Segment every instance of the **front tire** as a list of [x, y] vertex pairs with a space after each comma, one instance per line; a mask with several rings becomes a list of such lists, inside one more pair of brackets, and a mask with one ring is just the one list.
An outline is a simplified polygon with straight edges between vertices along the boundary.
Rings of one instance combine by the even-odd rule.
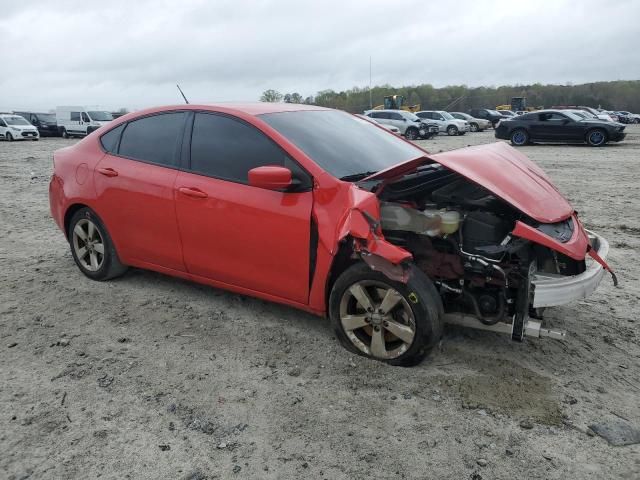
[[470, 123], [470, 131], [473, 132], [477, 132], [481, 129], [479, 129], [479, 125], [476, 123]]
[[85, 207], [74, 213], [69, 224], [68, 237], [73, 258], [82, 273], [91, 279], [100, 281], [107, 280], [120, 276], [127, 270], [127, 266], [123, 265], [120, 261], [112, 241], [104, 225], [98, 216], [90, 209]]
[[510, 139], [512, 145], [517, 146], [522, 146], [526, 145], [529, 141], [529, 136], [527, 132], [523, 129], [517, 129], [512, 132]]
[[415, 128], [412, 127], [407, 129], [405, 133], [405, 137], [409, 140], [414, 140], [418, 139], [419, 135], [419, 131]]
[[439, 296], [434, 286], [423, 272], [412, 266], [407, 284], [391, 280], [379, 271], [375, 271], [361, 261], [342, 273], [333, 286], [329, 301], [329, 314], [336, 336], [346, 349], [356, 354], [398, 366], [410, 366], [418, 364], [441, 339], [443, 328], [443, 307]]
[[452, 125], [448, 126], [450, 127], [447, 127], [446, 131], [449, 136], [454, 136], [458, 135], [458, 129], [456, 126]]
[[11, 142], [15, 140], [14, 139], [11, 133], [7, 131], [6, 136], [7, 141]]
[[586, 138], [587, 144], [593, 147], [599, 147], [605, 145], [607, 141], [607, 136], [606, 132], [602, 129], [594, 129], [587, 132]]

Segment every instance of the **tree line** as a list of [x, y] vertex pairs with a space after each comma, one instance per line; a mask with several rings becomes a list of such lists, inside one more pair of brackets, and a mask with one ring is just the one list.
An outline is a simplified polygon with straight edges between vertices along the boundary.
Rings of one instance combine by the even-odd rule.
[[424, 109], [459, 111], [466, 111], [471, 108], [494, 108], [498, 105], [509, 104], [512, 97], [526, 97], [528, 106], [549, 108], [555, 105], [583, 105], [610, 110], [627, 110], [640, 113], [640, 80], [585, 83], [577, 85], [565, 85], [541, 84], [489, 87], [469, 87], [465, 85], [449, 86], [437, 88], [429, 84], [411, 86], [395, 87], [388, 85], [376, 86], [371, 89], [371, 102], [368, 88], [355, 87], [339, 92], [330, 89], [320, 91], [314, 96], [303, 97], [299, 92], [283, 94], [275, 90], [267, 90], [261, 95], [260, 101], [271, 102], [303, 103], [345, 110], [354, 113], [359, 113], [369, 108], [382, 104], [384, 96], [397, 94], [404, 95], [409, 105], [419, 104]]

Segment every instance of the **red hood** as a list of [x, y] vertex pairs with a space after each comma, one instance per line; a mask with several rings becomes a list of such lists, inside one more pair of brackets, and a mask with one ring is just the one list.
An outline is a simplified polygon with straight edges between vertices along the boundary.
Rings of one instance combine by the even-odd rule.
[[553, 223], [564, 220], [573, 213], [573, 208], [557, 189], [542, 169], [516, 149], [503, 142], [465, 148], [423, 157], [399, 164], [370, 176], [365, 180], [380, 179], [388, 179], [401, 176], [414, 170], [420, 165], [432, 160], [460, 174], [485, 188], [531, 218], [544, 223]]

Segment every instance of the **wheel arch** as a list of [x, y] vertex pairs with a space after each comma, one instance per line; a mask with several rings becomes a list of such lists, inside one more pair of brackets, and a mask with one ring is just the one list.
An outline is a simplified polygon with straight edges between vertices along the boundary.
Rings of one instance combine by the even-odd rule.
[[86, 204], [80, 203], [73, 203], [66, 209], [63, 222], [64, 228], [64, 233], [68, 240], [68, 234], [69, 226], [71, 219], [75, 213], [79, 210], [83, 208], [88, 208], [93, 211], [92, 207]]
[[353, 240], [351, 236], [346, 236], [340, 243], [336, 255], [334, 255], [326, 282], [324, 299], [326, 311], [328, 315], [329, 303], [329, 298], [334, 285], [336, 281], [344, 271], [354, 264], [362, 260], [353, 257]]

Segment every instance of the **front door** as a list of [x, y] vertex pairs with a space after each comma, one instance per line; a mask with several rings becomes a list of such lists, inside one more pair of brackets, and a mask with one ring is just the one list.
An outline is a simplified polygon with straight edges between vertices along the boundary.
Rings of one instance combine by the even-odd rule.
[[[178, 174], [175, 191], [176, 208], [186, 267], [189, 273], [228, 284], [303, 303], [308, 301], [312, 195], [310, 178], [300, 178], [307, 175], [278, 145], [256, 128], [234, 117], [219, 114], [197, 113], [194, 120], [191, 141], [189, 170]], [[247, 175], [250, 169], [265, 165], [280, 165], [291, 169], [294, 175], [305, 187], [296, 192], [280, 192], [249, 186]]]
[[178, 171], [179, 150], [186, 116], [182, 111], [151, 116], [128, 123], [120, 133], [118, 127], [102, 137], [103, 146], [109, 151], [94, 168], [94, 179], [97, 196], [96, 208], [110, 233], [118, 251], [124, 261], [131, 260], [147, 263], [179, 271], [185, 271], [174, 205], [174, 186]]

